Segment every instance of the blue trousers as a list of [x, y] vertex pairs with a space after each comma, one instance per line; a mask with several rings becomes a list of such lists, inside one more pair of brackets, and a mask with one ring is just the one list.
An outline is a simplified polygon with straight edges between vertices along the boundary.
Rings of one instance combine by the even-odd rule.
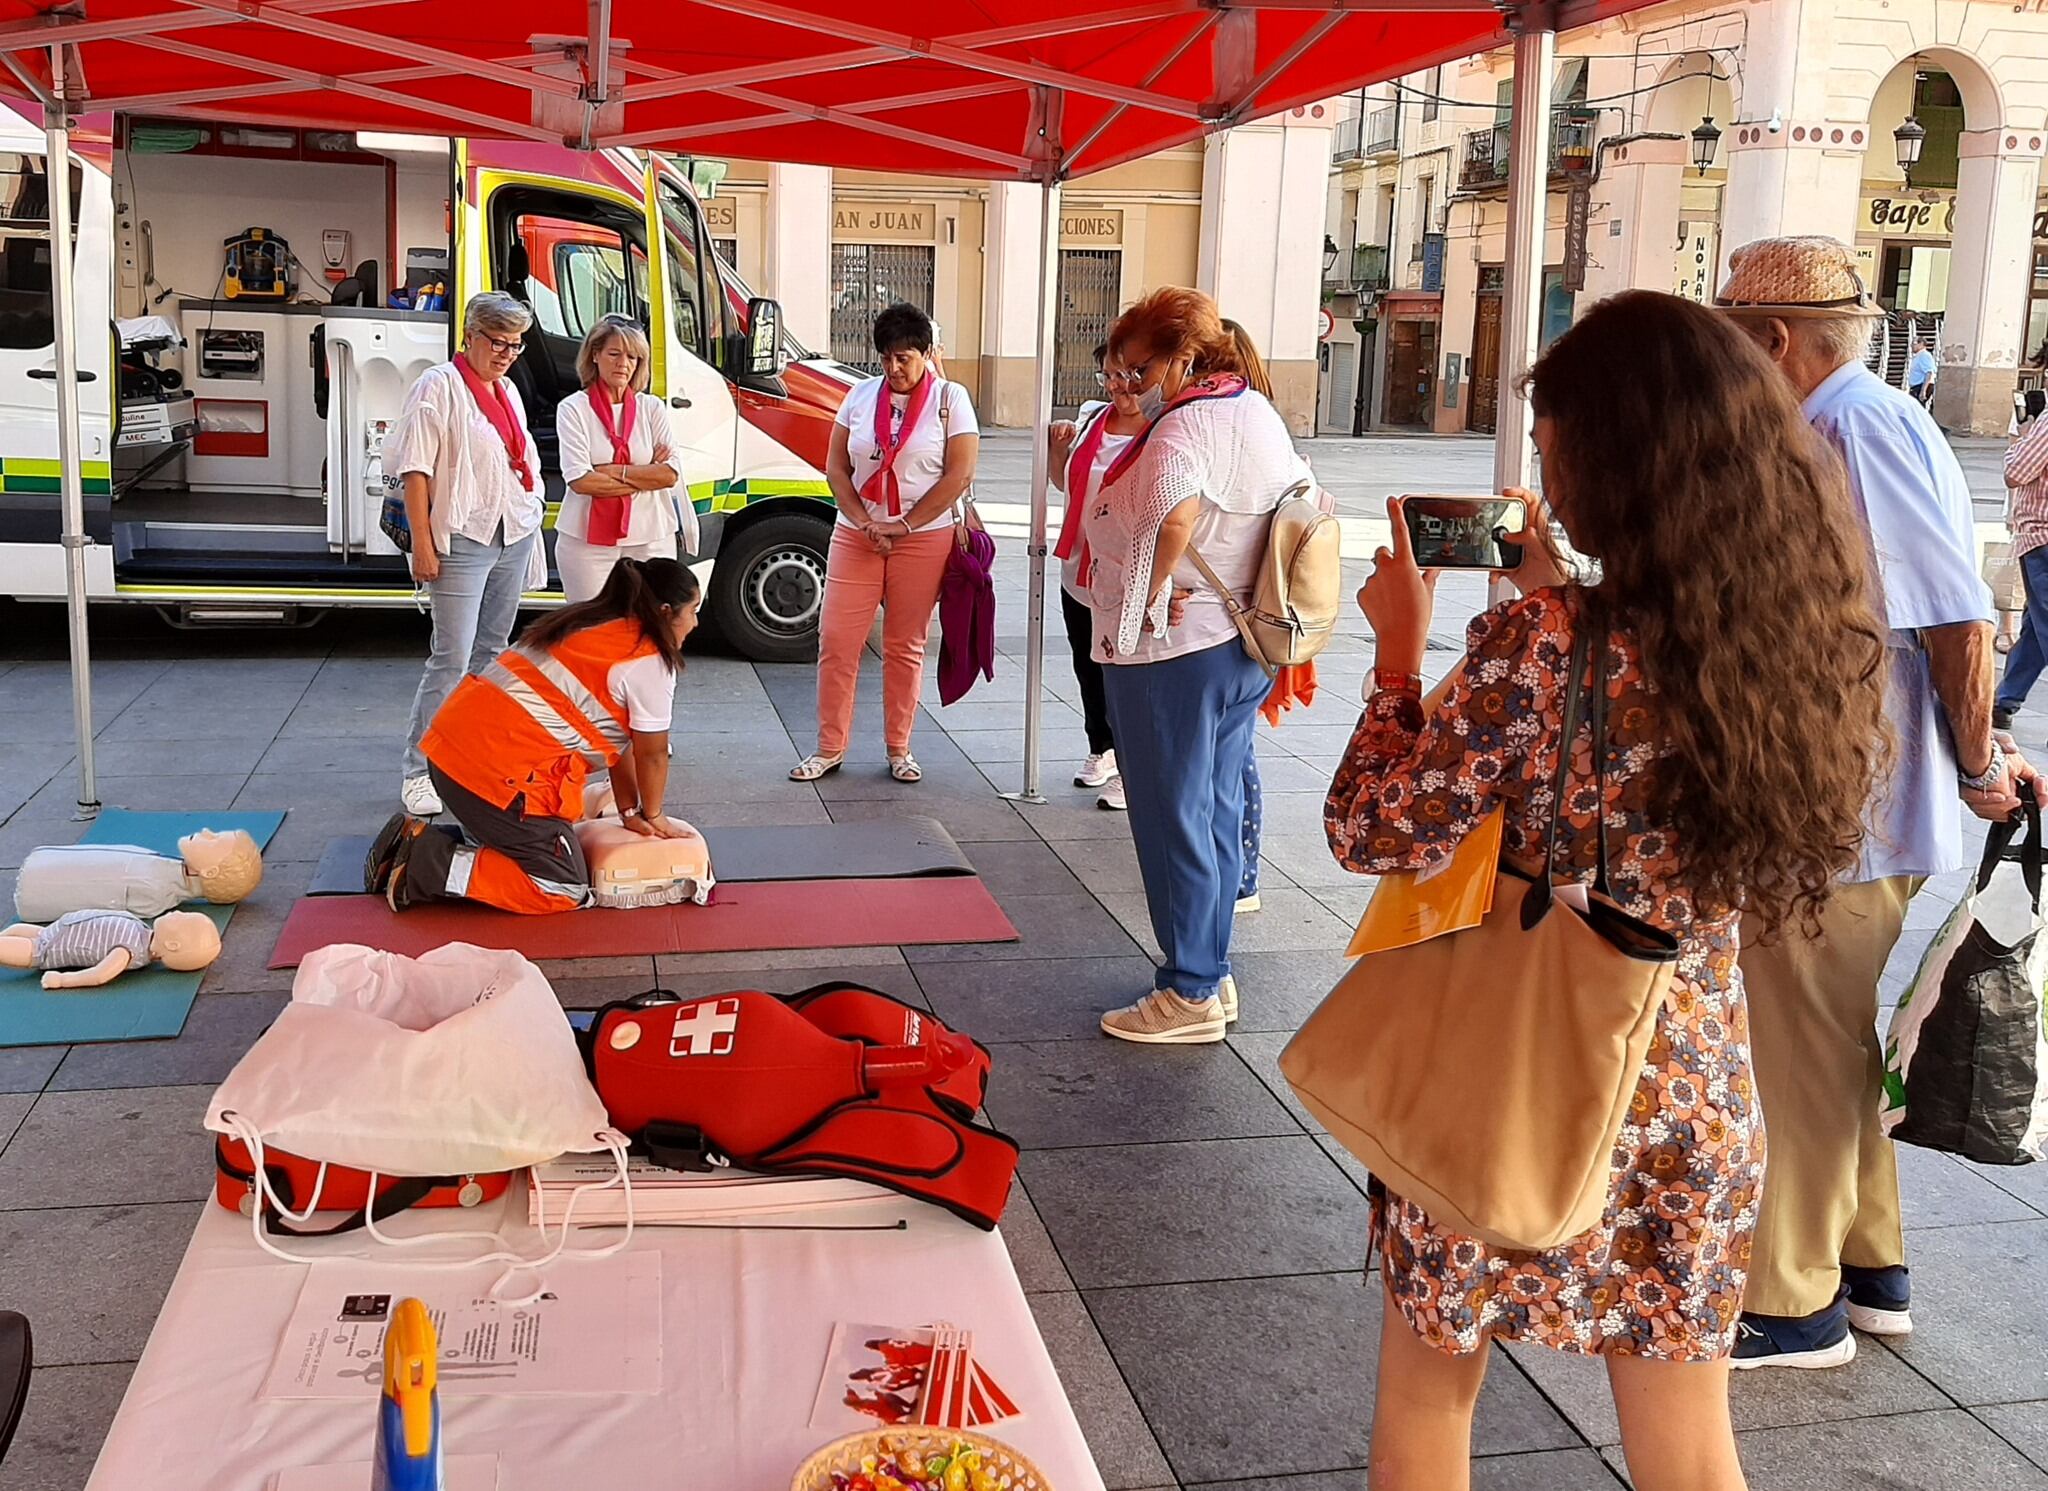
[[1227, 973], [1235, 903], [1244, 874], [1245, 786], [1259, 704], [1271, 686], [1265, 674], [1234, 638], [1217, 646], [1156, 662], [1105, 667], [1105, 690], [1153, 932], [1165, 958], [1155, 983], [1194, 1000], [1214, 994]]
[[480, 543], [458, 534], [450, 536], [449, 552], [441, 557], [439, 575], [426, 585], [432, 620], [431, 650], [412, 709], [402, 771], [406, 779], [425, 774], [428, 764], [418, 745], [436, 713], [466, 673], [480, 672], [506, 648], [516, 619], [531, 547], [542, 541], [539, 530], [514, 544], [504, 544], [502, 524], [491, 543]]
[[2027, 604], [2017, 641], [2008, 657], [1995, 698], [1996, 707], [2015, 712], [2025, 705], [2029, 693], [2048, 664], [2048, 547], [2036, 547], [2022, 556], [2020, 562]]

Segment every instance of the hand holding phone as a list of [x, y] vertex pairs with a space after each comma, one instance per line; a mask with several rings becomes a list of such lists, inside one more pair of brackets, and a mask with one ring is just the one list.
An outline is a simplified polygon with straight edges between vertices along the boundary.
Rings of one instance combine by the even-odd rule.
[[1417, 566], [1422, 569], [1474, 569], [1500, 571], [1518, 570], [1523, 562], [1523, 545], [1513, 540], [1529, 526], [1526, 494], [1501, 496], [1459, 497], [1436, 495], [1412, 495], [1401, 499], [1400, 511]]

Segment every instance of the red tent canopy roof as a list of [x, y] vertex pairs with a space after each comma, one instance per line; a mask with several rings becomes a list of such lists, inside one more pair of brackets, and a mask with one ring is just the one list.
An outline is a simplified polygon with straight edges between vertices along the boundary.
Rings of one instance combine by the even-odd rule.
[[[516, 138], [983, 178], [1041, 179], [1093, 172], [1242, 122], [1505, 43], [1510, 25], [1493, 0], [892, 0], [454, 0], [95, 0], [59, 7], [0, 0], [0, 93], [48, 101], [51, 45], [67, 44], [66, 95], [76, 113], [112, 110], [330, 128]], [[1561, 27], [1620, 13], [1648, 0], [1574, 0], [1556, 11]]]

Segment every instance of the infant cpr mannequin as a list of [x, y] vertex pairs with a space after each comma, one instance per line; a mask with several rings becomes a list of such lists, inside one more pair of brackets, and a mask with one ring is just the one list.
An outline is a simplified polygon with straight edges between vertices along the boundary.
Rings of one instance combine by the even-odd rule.
[[609, 814], [580, 821], [575, 828], [589, 870], [595, 903], [601, 907], [626, 908], [693, 902], [700, 905], [708, 903], [714, 883], [708, 846], [702, 835], [680, 819], [668, 820], [689, 831], [685, 838], [667, 838], [639, 834], [626, 827], [619, 817]]
[[16, 913], [25, 923], [47, 924], [72, 911], [116, 911], [154, 919], [190, 900], [203, 899], [216, 905], [237, 902], [255, 890], [262, 877], [261, 853], [252, 835], [238, 829], [225, 833], [203, 829], [180, 839], [177, 859], [138, 846], [89, 844], [44, 847], [31, 851], [20, 869], [16, 890]]
[[45, 989], [86, 988], [104, 986], [126, 971], [157, 961], [175, 971], [196, 971], [210, 965], [221, 953], [220, 931], [207, 916], [196, 912], [168, 912], [152, 925], [126, 911], [88, 910], [67, 913], [46, 927], [18, 924], [0, 930], [0, 966], [45, 969], [42, 984]]

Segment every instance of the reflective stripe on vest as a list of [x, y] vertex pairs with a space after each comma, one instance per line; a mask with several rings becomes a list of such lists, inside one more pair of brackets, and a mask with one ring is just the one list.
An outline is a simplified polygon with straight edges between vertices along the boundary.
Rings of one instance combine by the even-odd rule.
[[[508, 696], [563, 749], [581, 756], [590, 766], [601, 770], [625, 751], [629, 742], [627, 727], [599, 702], [569, 668], [544, 652], [516, 646], [487, 666], [481, 676]], [[533, 676], [522, 676], [525, 668], [533, 669]]]

